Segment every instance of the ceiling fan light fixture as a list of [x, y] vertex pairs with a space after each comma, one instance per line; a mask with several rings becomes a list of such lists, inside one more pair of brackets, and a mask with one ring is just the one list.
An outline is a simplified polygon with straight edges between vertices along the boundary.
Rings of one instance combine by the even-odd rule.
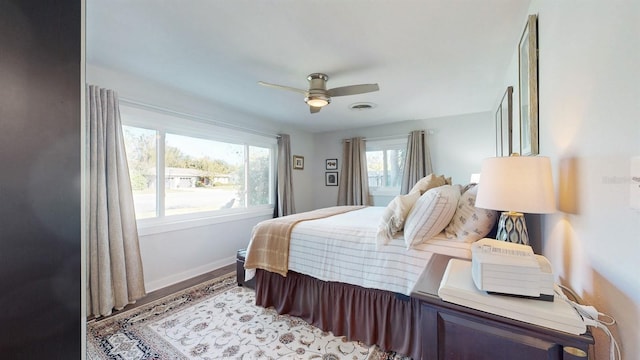
[[[258, 84], [269, 87], [278, 88], [305, 94], [305, 103], [309, 106], [310, 114], [318, 113], [322, 107], [326, 106], [331, 103], [331, 97], [344, 96], [361, 94], [378, 91], [379, 87], [377, 83], [369, 84], [350, 85], [327, 89], [326, 84], [329, 78], [326, 74], [320, 73], [313, 73], [307, 76], [309, 83], [308, 91], [302, 89], [259, 81]], [[360, 105], [351, 108], [354, 110], [363, 110], [368, 108], [376, 107], [371, 105]]]
[[330, 98], [324, 95], [320, 94], [321, 95], [315, 95], [311, 94], [305, 98], [305, 102], [310, 106], [315, 107], [323, 107], [329, 104], [330, 102]]

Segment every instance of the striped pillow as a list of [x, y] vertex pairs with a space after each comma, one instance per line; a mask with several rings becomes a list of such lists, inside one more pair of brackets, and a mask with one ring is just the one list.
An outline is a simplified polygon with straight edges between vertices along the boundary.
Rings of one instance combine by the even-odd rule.
[[456, 210], [460, 196], [460, 191], [459, 186], [445, 185], [436, 188], [430, 189], [421, 196], [415, 204], [406, 220], [404, 230], [404, 238], [407, 249], [432, 238], [441, 232], [450, 222]]

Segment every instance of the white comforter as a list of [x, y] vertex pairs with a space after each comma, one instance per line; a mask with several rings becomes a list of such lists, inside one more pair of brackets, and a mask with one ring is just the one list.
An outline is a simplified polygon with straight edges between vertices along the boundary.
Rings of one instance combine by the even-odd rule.
[[368, 207], [363, 209], [317, 220], [305, 221], [296, 225], [293, 230], [291, 236], [289, 259], [289, 270], [311, 276], [326, 281], [342, 282], [369, 288], [375, 288], [409, 295], [418, 279], [425, 268], [433, 253], [441, 253], [452, 256], [470, 258], [470, 244], [447, 240], [442, 234], [424, 244], [418, 245], [414, 248], [408, 250], [400, 233], [390, 243], [377, 250], [375, 238], [379, 222], [384, 211], [385, 207]]

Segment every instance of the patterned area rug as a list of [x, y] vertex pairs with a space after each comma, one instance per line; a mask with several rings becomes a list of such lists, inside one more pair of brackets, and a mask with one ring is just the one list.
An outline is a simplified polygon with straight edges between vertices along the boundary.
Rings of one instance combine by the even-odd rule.
[[353, 342], [311, 326], [299, 318], [278, 314], [274, 310], [255, 306], [255, 294], [252, 290], [237, 286], [234, 272], [148, 304], [98, 321], [92, 321], [87, 324], [87, 360], [116, 359], [316, 359], [330, 360], [339, 359], [362, 360], [405, 359], [394, 353], [380, 351], [376, 346], [368, 346], [359, 342]]

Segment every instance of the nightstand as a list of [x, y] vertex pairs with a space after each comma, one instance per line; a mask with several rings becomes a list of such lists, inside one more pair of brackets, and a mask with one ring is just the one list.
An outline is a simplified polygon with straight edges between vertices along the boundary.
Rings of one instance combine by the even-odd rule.
[[537, 359], [554, 360], [568, 360], [587, 359], [588, 348], [595, 342], [589, 331], [581, 335], [575, 335], [535, 325], [443, 301], [438, 295], [439, 286], [450, 257], [436, 254], [416, 286], [411, 296], [421, 301], [422, 359], [461, 359], [486, 360], [506, 359], [529, 360]]

